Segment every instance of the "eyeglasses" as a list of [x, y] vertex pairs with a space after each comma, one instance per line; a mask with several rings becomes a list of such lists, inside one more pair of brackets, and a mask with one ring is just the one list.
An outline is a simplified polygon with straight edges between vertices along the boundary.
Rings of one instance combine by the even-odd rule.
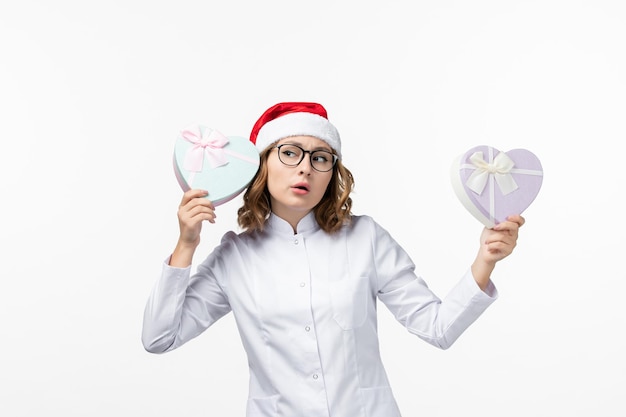
[[275, 146], [278, 150], [278, 159], [285, 165], [293, 167], [298, 166], [304, 158], [305, 153], [309, 153], [311, 166], [317, 171], [322, 172], [328, 172], [333, 168], [338, 159], [338, 156], [330, 152], [322, 150], [309, 151], [303, 149], [299, 146], [291, 144], [283, 144]]

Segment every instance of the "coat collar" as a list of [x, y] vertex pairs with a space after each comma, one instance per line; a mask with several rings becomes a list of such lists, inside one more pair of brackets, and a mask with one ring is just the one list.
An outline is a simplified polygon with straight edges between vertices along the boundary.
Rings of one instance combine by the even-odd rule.
[[[267, 222], [267, 229], [276, 234], [293, 236], [294, 234], [292, 227], [289, 223], [272, 212]], [[308, 234], [316, 231], [320, 229], [320, 227], [315, 218], [314, 212], [310, 211], [306, 216], [301, 219], [297, 226], [297, 234]]]

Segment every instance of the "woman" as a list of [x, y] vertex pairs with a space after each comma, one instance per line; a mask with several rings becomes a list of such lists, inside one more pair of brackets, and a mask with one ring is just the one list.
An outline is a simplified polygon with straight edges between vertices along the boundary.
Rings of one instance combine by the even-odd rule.
[[496, 263], [510, 254], [516, 244], [519, 227], [525, 222], [521, 216], [513, 216], [491, 229], [483, 229], [476, 260], [444, 300], [439, 299], [415, 273], [412, 260], [389, 234], [369, 216], [352, 216], [350, 195], [353, 185], [352, 173], [341, 163], [341, 143], [339, 133], [328, 120], [326, 110], [317, 103], [279, 103], [266, 111], [252, 128], [251, 139], [260, 151], [260, 168], [244, 195], [237, 219], [244, 232], [224, 234], [220, 245], [191, 273], [192, 257], [199, 243], [202, 222], [215, 222], [214, 207], [203, 190], [190, 190], [184, 194], [178, 213], [180, 237], [146, 306], [142, 341], [147, 351], [157, 353], [173, 350], [200, 334], [221, 317], [232, 310], [248, 358], [250, 377], [247, 416], [347, 416], [392, 417], [400, 415], [381, 361], [377, 334], [376, 301], [381, 300], [406, 329], [425, 341], [443, 349], [447, 349], [498, 296], [490, 277]]

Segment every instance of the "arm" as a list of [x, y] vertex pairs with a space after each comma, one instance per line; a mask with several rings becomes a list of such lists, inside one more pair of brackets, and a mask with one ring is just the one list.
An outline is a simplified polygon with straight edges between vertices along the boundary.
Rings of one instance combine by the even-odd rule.
[[471, 267], [471, 271], [474, 278], [479, 287], [484, 291], [488, 286], [490, 282], [490, 277], [496, 263], [511, 254], [516, 245], [518, 236], [518, 230], [524, 224], [525, 219], [518, 215], [507, 217], [507, 221], [502, 222], [490, 229], [484, 228], [481, 234], [480, 241], [480, 247], [475, 260]]
[[184, 194], [178, 212], [180, 232], [179, 240], [173, 253], [164, 264], [161, 276], [153, 288], [145, 308], [142, 335], [142, 342], [147, 351], [157, 353], [173, 350], [199, 334], [231, 309], [226, 298], [213, 273], [220, 273], [221, 268], [200, 268], [194, 277], [190, 276], [192, 258], [200, 241], [201, 224], [205, 220], [214, 223], [215, 216], [213, 204], [206, 198], [206, 191], [198, 190], [190, 190]]
[[387, 307], [399, 322], [411, 333], [433, 345], [442, 349], [448, 349], [461, 335], [497, 298], [497, 291], [489, 280], [484, 291], [480, 288], [469, 269], [443, 299], [439, 298], [415, 272], [415, 266], [408, 255], [383, 228], [375, 227], [373, 236], [374, 246], [372, 254], [362, 250], [358, 254], [374, 260], [375, 266], [377, 296]]

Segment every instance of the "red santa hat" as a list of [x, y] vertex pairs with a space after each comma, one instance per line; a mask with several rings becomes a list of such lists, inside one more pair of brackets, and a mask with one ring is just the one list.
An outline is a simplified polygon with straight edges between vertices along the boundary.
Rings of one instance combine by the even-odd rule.
[[326, 110], [321, 104], [308, 102], [283, 102], [275, 105], [266, 110], [254, 125], [249, 140], [256, 145], [257, 149], [261, 152], [270, 145], [283, 138], [294, 136], [312, 136], [323, 140], [335, 150], [341, 158], [341, 145], [340, 136], [336, 128], [329, 122]]

